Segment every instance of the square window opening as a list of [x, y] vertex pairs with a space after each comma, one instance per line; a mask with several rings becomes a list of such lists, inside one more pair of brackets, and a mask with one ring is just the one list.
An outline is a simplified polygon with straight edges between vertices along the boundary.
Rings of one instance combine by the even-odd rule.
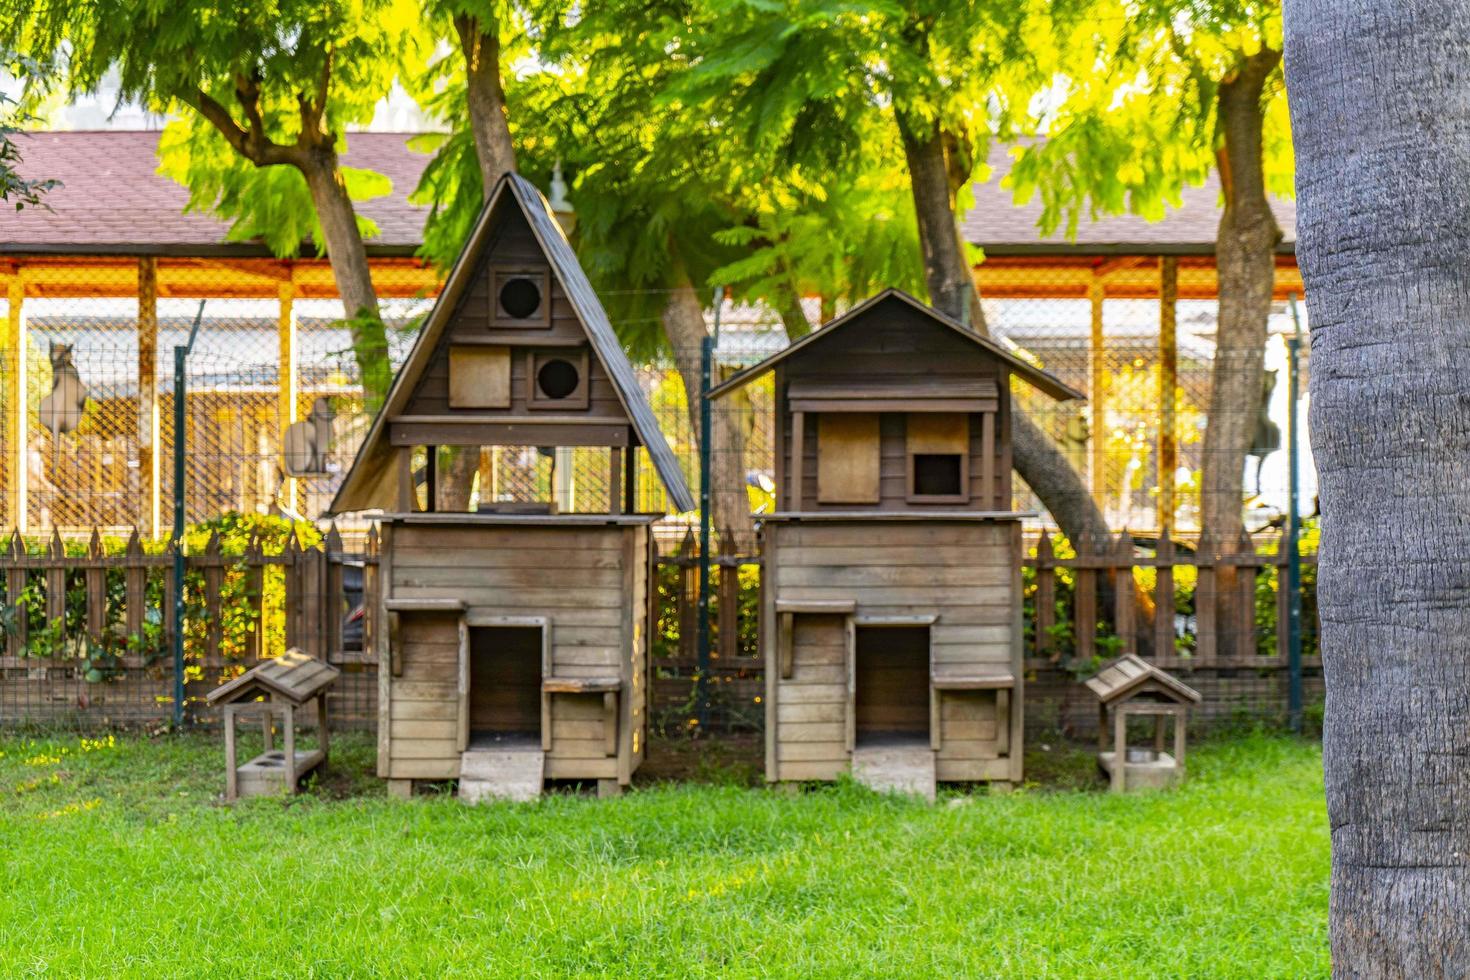
[[912, 456], [913, 476], [913, 494], [919, 497], [961, 497], [965, 491], [962, 485], [963, 474], [962, 457], [958, 454], [919, 453]]

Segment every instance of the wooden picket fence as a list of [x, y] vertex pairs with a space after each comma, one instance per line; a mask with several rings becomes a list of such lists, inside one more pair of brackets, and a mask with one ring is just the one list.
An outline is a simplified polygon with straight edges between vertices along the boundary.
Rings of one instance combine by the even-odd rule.
[[[1258, 649], [1256, 587], [1260, 575], [1275, 575], [1284, 583], [1286, 557], [1243, 541], [1229, 554], [1164, 539], [1146, 550], [1124, 535], [1062, 559], [1044, 535], [1027, 558], [1027, 714], [1055, 727], [1086, 729], [1096, 715], [1075, 681], [1110, 655], [1133, 651], [1182, 674], [1205, 694], [1204, 716], [1278, 718], [1284, 711], [1286, 636], [1282, 628], [1265, 654]], [[114, 554], [94, 532], [83, 554], [70, 554], [55, 533], [41, 552], [29, 552], [17, 533], [0, 552], [5, 634], [0, 666], [0, 726], [29, 723], [130, 724], [159, 722], [172, 713], [171, 608], [175, 587], [172, 550], [147, 551], [135, 534]], [[282, 548], [269, 551], [255, 538], [238, 554], [225, 554], [217, 535], [199, 553], [186, 554], [186, 703], [192, 708], [212, 686], [260, 657], [295, 645], [344, 669], [331, 704], [336, 724], [369, 727], [376, 722], [376, 679], [372, 615], [378, 592], [376, 531], [350, 551], [334, 527], [319, 546], [302, 547], [294, 537]], [[758, 730], [763, 722], [763, 668], [756, 637], [759, 579], [760, 558], [739, 552], [728, 533], [719, 535], [712, 563], [711, 647], [705, 716], [712, 731]], [[690, 730], [698, 712], [698, 549], [692, 533], [657, 558], [660, 598], [654, 630], [653, 717], [665, 733]], [[363, 568], [364, 634], [360, 649], [344, 648], [344, 568], [351, 563]], [[1303, 657], [1310, 698], [1320, 687], [1320, 658]], [[1275, 622], [1285, 623], [1287, 594], [1276, 589]], [[1309, 603], [1303, 631], [1315, 637], [1314, 603]], [[101, 649], [105, 679], [87, 676]]]
[[[170, 716], [172, 709], [173, 605], [178, 588], [173, 545], [147, 550], [135, 530], [119, 553], [109, 553], [95, 530], [82, 555], [70, 554], [55, 531], [42, 552], [29, 552], [22, 537], [14, 532], [0, 556], [0, 578], [4, 584], [5, 636], [0, 665], [0, 724], [58, 722], [82, 716], [113, 724], [149, 722]], [[320, 546], [303, 547], [293, 534], [281, 550], [269, 551], [253, 536], [240, 554], [226, 554], [216, 532], [200, 552], [185, 554], [185, 597], [190, 609], [185, 621], [186, 706], [191, 712], [208, 690], [260, 658], [294, 646], [342, 667], [350, 674], [332, 697], [335, 719], [348, 724], [375, 719], [374, 683], [353, 683], [351, 676], [372, 665], [372, 616], [365, 616], [362, 650], [343, 649], [344, 565], [362, 565], [365, 609], [376, 608], [377, 532], [369, 531], [362, 551], [348, 552], [336, 527], [331, 527]]]
[[[1060, 665], [1080, 668], [1098, 655], [1100, 628], [1117, 642], [1109, 654], [1140, 653], [1165, 670], [1230, 669], [1280, 669], [1288, 666], [1287, 630], [1277, 627], [1270, 653], [1264, 655], [1257, 649], [1256, 594], [1259, 577], [1269, 570], [1275, 571], [1274, 625], [1286, 624], [1290, 594], [1285, 587], [1288, 554], [1278, 540], [1275, 552], [1263, 554], [1250, 537], [1243, 537], [1231, 551], [1223, 553], [1206, 541], [1186, 550], [1166, 535], [1156, 542], [1154, 555], [1139, 555], [1134, 540], [1125, 533], [1112, 541], [1078, 549], [1075, 558], [1057, 558], [1050, 536], [1042, 535], [1024, 566], [1034, 571], [1035, 588], [1028, 670]], [[1059, 572], [1070, 573], [1072, 590], [1071, 647], [1066, 649], [1056, 638]], [[1193, 570], [1192, 626], [1179, 630], [1178, 572], [1182, 567]], [[1141, 589], [1139, 570], [1152, 570], [1153, 588]], [[1320, 669], [1320, 657], [1305, 657], [1304, 667]], [[1315, 567], [1316, 554], [1303, 554], [1303, 567]], [[1315, 618], [1303, 628], [1316, 636]]]
[[[756, 730], [764, 720], [759, 701], [764, 695], [763, 662], [755, 636], [756, 615], [742, 615], [741, 569], [761, 566], [760, 557], [739, 554], [733, 533], [727, 529], [715, 538], [715, 551], [711, 559], [711, 634], [707, 716], [711, 730]], [[660, 622], [655, 625], [655, 667], [653, 719], [664, 731], [689, 730], [697, 717], [696, 686], [699, 675], [698, 638], [699, 547], [691, 530], [671, 553], [657, 558], [662, 597]]]

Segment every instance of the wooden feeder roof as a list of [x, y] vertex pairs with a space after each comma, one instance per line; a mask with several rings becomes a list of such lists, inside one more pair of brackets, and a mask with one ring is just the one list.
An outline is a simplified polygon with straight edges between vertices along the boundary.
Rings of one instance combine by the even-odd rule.
[[1171, 675], [1151, 665], [1137, 655], [1129, 653], [1104, 667], [1097, 675], [1086, 681], [1086, 686], [1106, 705], [1143, 693], [1158, 693], [1175, 702], [1183, 704], [1199, 703], [1202, 699], [1200, 694]]
[[284, 701], [299, 707], [332, 685], [341, 673], [337, 668], [317, 660], [298, 649], [292, 648], [279, 657], [265, 660], [209, 693], [207, 700], [210, 705], [215, 705], [251, 701], [263, 696], [273, 700]]
[[431, 361], [456, 312], [461, 296], [481, 273], [481, 256], [503, 206], [520, 208], [541, 251], [572, 306], [594, 353], [608, 374], [632, 430], [643, 445], [676, 510], [689, 511], [697, 507], [678, 462], [663, 435], [610, 320], [547, 201], [533, 184], [514, 172], [506, 172], [494, 186], [405, 363], [396, 376], [382, 411], [378, 414], [328, 512], [335, 514], [381, 507], [392, 495], [386, 488], [395, 475], [388, 424], [404, 410]]
[[[1086, 398], [1082, 393], [1072, 388], [1055, 376], [1018, 357], [1000, 345], [901, 290], [889, 288], [872, 297], [777, 353], [750, 367], [738, 372], [710, 391], [710, 398], [717, 398], [760, 377], [785, 360], [815, 345], [819, 345], [849, 324], [869, 313], [881, 303], [898, 302], [908, 304], [1005, 363], [1012, 373], [1059, 401]], [[959, 392], [959, 396], [976, 393]]]

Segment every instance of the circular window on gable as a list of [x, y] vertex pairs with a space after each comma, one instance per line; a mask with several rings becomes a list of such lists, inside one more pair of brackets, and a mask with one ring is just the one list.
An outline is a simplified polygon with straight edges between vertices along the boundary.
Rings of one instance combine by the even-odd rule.
[[502, 310], [511, 318], [524, 319], [533, 316], [541, 307], [542, 295], [539, 286], [531, 278], [517, 277], [505, 281], [500, 290], [498, 299]]
[[544, 362], [536, 373], [537, 385], [544, 397], [558, 400], [568, 398], [577, 390], [580, 382], [580, 375], [576, 366], [569, 361], [561, 358], [554, 358]]

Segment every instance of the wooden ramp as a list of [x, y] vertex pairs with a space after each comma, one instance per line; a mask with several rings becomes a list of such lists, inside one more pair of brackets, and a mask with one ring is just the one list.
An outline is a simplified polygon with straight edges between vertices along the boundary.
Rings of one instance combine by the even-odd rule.
[[534, 800], [541, 795], [544, 779], [544, 752], [538, 739], [503, 736], [474, 739], [462, 755], [458, 793], [461, 800], [472, 803], [500, 800], [519, 802]]
[[852, 773], [856, 780], [877, 792], [915, 795], [932, 802], [936, 794], [935, 754], [927, 737], [892, 736], [862, 740], [854, 749], [852, 756]]

